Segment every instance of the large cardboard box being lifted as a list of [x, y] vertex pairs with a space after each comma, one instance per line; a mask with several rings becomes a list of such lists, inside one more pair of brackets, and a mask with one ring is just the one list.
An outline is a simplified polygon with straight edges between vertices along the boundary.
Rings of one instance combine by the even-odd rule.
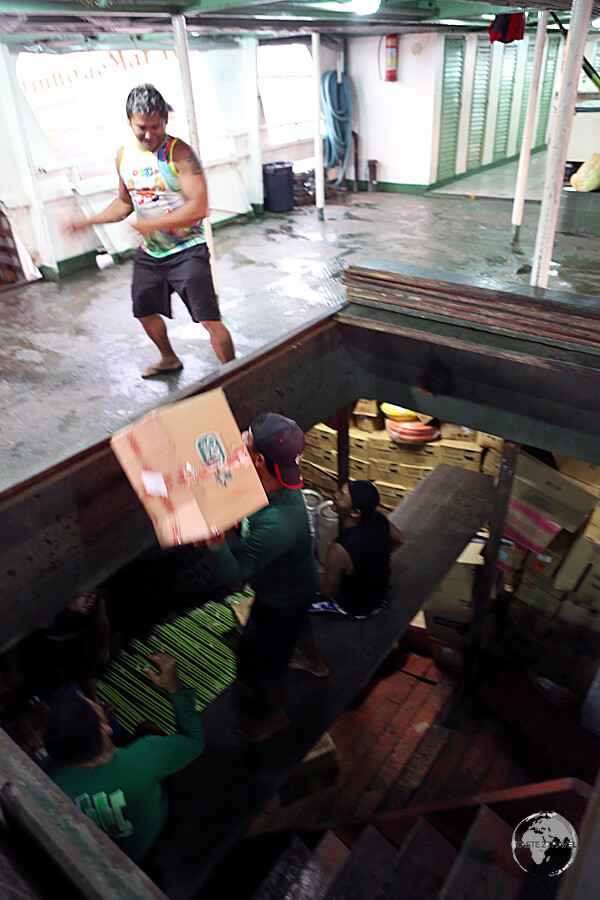
[[267, 505], [268, 501], [223, 391], [217, 389], [157, 410], [113, 435], [111, 445], [113, 450], [152, 522], [160, 545], [165, 547], [205, 540], [216, 530], [224, 532], [249, 514]]

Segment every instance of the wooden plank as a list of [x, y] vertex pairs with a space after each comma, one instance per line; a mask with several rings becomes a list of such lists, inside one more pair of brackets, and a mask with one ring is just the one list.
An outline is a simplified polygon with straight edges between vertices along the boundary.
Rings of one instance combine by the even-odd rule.
[[437, 898], [447, 876], [457, 856], [457, 851], [438, 831], [423, 818], [419, 818], [401, 848], [395, 859], [390, 874], [375, 896], [375, 900], [389, 900], [389, 898], [402, 898], [402, 900], [433, 900]]
[[484, 805], [479, 811], [439, 896], [439, 900], [514, 900], [518, 897], [527, 874], [521, 870], [513, 858], [511, 844], [513, 829], [502, 819]]
[[343, 867], [324, 896], [322, 900], [361, 900], [365, 897], [372, 897], [386, 877], [394, 859], [396, 851], [392, 844], [379, 833], [376, 829], [369, 825], [364, 830]]

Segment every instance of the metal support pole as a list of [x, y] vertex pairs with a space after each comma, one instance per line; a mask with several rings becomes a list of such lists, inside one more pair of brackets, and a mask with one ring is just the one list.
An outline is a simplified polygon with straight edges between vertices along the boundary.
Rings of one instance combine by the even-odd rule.
[[538, 14], [538, 18], [531, 78], [524, 129], [520, 153], [512, 215], [513, 235], [513, 240], [518, 241], [522, 222], [527, 180], [531, 151], [537, 103], [542, 66], [543, 54], [549, 15], [548, 10], [540, 10]]
[[251, 37], [242, 37], [242, 41], [244, 68], [244, 105], [248, 135], [248, 193], [250, 204], [255, 212], [262, 212], [264, 201], [260, 133], [260, 122], [257, 71], [257, 55], [258, 39]]
[[313, 63], [315, 110], [315, 198], [318, 216], [320, 220], [324, 220], [325, 193], [323, 150], [323, 140], [321, 134], [321, 68], [320, 45], [320, 33], [314, 31], [311, 36], [311, 43]]
[[[193, 92], [185, 18], [182, 14], [175, 14], [171, 18], [174, 34], [176, 55], [178, 57], [190, 143], [201, 162], [201, 156]], [[203, 228], [210, 257], [211, 273], [215, 291], [218, 295], [218, 284], [216, 276], [214, 245], [210, 220], [210, 210], [208, 210], [207, 215], [203, 220]]]
[[512, 442], [505, 442], [502, 461], [499, 472], [490, 522], [490, 535], [486, 546], [484, 566], [478, 576], [474, 589], [474, 614], [472, 623], [463, 684], [460, 694], [469, 696], [473, 694], [475, 689], [481, 648], [484, 638], [485, 625], [490, 609], [490, 599], [495, 578], [497, 574], [497, 560], [511, 492], [520, 445]]
[[331, 427], [337, 429], [338, 475], [338, 487], [342, 487], [349, 479], [349, 423], [353, 404], [342, 406], [336, 413], [327, 420], [327, 424]]
[[578, 85], [592, 11], [593, 0], [573, 0], [571, 22], [566, 47], [566, 52], [556, 113], [553, 125], [548, 155], [543, 197], [541, 207], [530, 281], [531, 285], [546, 288], [548, 283], [549, 267], [552, 253], [561, 197], [568, 144], [572, 125]]

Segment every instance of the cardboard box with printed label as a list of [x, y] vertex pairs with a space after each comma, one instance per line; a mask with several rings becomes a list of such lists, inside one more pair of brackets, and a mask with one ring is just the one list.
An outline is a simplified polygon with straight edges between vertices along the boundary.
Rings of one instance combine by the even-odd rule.
[[554, 458], [560, 472], [574, 479], [579, 482], [586, 484], [600, 486], [600, 465], [595, 465], [573, 458], [559, 454], [554, 454]]
[[479, 431], [477, 434], [477, 443], [481, 446], [485, 448], [491, 449], [497, 452], [502, 453], [504, 445], [504, 439], [495, 435]]
[[593, 608], [576, 604], [568, 599], [562, 601], [558, 616], [553, 621], [553, 628], [556, 632], [565, 636], [570, 640], [592, 649], [600, 650], [600, 612]]
[[598, 510], [594, 510], [592, 515], [582, 532], [575, 540], [558, 569], [554, 578], [555, 586], [568, 591], [574, 591], [589, 565], [600, 561], [600, 526]]
[[600, 565], [596, 565], [592, 564], [585, 573], [572, 596], [576, 603], [596, 609], [600, 609]]
[[413, 489], [433, 471], [433, 468], [408, 465], [401, 464], [400, 481], [407, 488]]
[[522, 602], [536, 610], [548, 618], [553, 618], [559, 613], [562, 597], [564, 596], [563, 592], [554, 590], [548, 583], [543, 583], [533, 575], [527, 572], [524, 572], [519, 585], [514, 595]]
[[323, 423], [318, 423], [305, 434], [305, 447], [309, 446], [318, 449], [325, 449], [337, 451], [337, 442], [338, 434], [336, 429], [331, 428]]
[[446, 422], [441, 422], [440, 425], [441, 438], [445, 440], [459, 441], [462, 442], [476, 442], [478, 431], [467, 427]]
[[419, 466], [434, 467], [440, 459], [440, 441], [423, 444], [416, 447], [402, 444], [391, 439], [387, 431], [374, 432], [370, 437], [369, 443], [371, 450], [371, 460], [387, 461]]
[[401, 486], [391, 484], [379, 481], [373, 482], [379, 493], [381, 505], [392, 511], [410, 492], [410, 490]]
[[354, 426], [350, 426], [349, 431], [349, 454], [352, 458], [370, 461], [372, 453], [372, 448], [371, 435], [368, 433], [359, 429]]
[[429, 633], [434, 637], [439, 638], [453, 644], [458, 642], [467, 635], [473, 616], [473, 588], [476, 569], [485, 562], [481, 553], [484, 544], [481, 539], [476, 539], [467, 545], [450, 571], [425, 604], [425, 617]]
[[157, 410], [118, 432], [111, 439], [111, 447], [150, 518], [161, 546], [165, 547], [205, 540], [216, 531], [224, 532], [256, 510], [267, 505], [268, 501], [223, 391], [217, 389]]
[[389, 484], [394, 484], [402, 487], [406, 486], [404, 479], [404, 467], [399, 463], [388, 461], [372, 460], [370, 466], [371, 478], [376, 482], [382, 481]]
[[511, 496], [528, 507], [570, 532], [576, 531], [590, 513], [596, 502], [596, 498], [550, 467], [525, 454], [518, 455]]
[[440, 462], [469, 470], [480, 471], [483, 451], [483, 448], [474, 442], [470, 442], [451, 440], [442, 440], [439, 442], [440, 454]]
[[491, 449], [486, 449], [483, 456], [483, 460], [481, 470], [483, 474], [495, 476], [499, 470], [502, 460], [502, 456], [501, 452]]
[[514, 541], [521, 548], [539, 553], [546, 549], [561, 530], [560, 526], [553, 522], [511, 497], [506, 516], [503, 535]]
[[358, 429], [367, 432], [374, 432], [381, 429], [383, 425], [383, 415], [376, 400], [360, 399], [356, 402], [353, 412], [354, 420]]
[[507, 618], [511, 625], [518, 630], [537, 638], [543, 638], [551, 632], [551, 622], [549, 618], [534, 607], [523, 602], [516, 597], [511, 600], [507, 610]]
[[305, 448], [302, 459], [316, 465], [320, 468], [333, 473], [337, 473], [338, 469], [338, 455], [336, 451], [321, 447], [310, 446]]
[[307, 487], [311, 487], [319, 491], [327, 498], [331, 497], [337, 489], [337, 484], [338, 480], [337, 473], [332, 473], [325, 470], [308, 461], [303, 460], [301, 464], [301, 469], [304, 481]]
[[562, 529], [546, 549], [539, 552], [531, 551], [528, 555], [525, 564], [525, 569], [533, 573], [537, 576], [547, 579], [552, 579], [557, 570], [573, 544], [573, 536]]
[[371, 465], [370, 461], [360, 460], [349, 456], [349, 478], [352, 480], [371, 480]]

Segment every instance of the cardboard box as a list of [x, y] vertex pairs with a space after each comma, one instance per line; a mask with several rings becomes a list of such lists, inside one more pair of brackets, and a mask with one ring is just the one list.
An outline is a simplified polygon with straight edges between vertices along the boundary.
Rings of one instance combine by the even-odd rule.
[[507, 610], [507, 618], [511, 625], [519, 631], [537, 638], [544, 638], [551, 632], [551, 623], [548, 617], [530, 605], [524, 603], [517, 598], [513, 598], [510, 603]]
[[455, 564], [428, 600], [424, 608], [427, 627], [431, 635], [453, 644], [457, 643], [468, 633], [474, 610], [472, 593], [476, 569], [485, 562], [481, 553], [484, 543], [481, 539], [476, 538], [465, 547]]
[[371, 480], [371, 465], [370, 461], [360, 460], [349, 456], [349, 478], [352, 480]]
[[516, 500], [511, 498], [508, 507], [503, 534], [522, 548], [536, 552], [540, 552], [547, 548], [552, 541], [561, 530], [560, 526], [552, 522]]
[[411, 491], [401, 486], [379, 481], [373, 482], [379, 493], [381, 505], [392, 511]]
[[481, 446], [485, 448], [491, 449], [502, 454], [504, 445], [504, 439], [497, 436], [479, 431], [477, 434], [477, 443]]
[[413, 489], [433, 471], [433, 468], [401, 464], [399, 477], [401, 484], [408, 488]]
[[576, 603], [600, 610], [600, 564], [592, 564], [587, 570], [572, 596]]
[[371, 438], [370, 434], [359, 429], [354, 426], [349, 426], [349, 454], [352, 458], [370, 461], [372, 453]]
[[223, 391], [217, 389], [157, 410], [118, 432], [111, 439], [111, 447], [150, 518], [161, 546], [168, 547], [206, 539], [216, 530], [224, 532], [249, 514], [267, 505], [268, 501]]
[[[573, 544], [573, 536], [562, 529], [557, 535], [546, 549], [539, 552], [531, 551], [528, 555], [525, 564], [525, 569], [540, 577], [547, 579], [552, 579], [558, 568]], [[567, 590], [565, 587], [561, 590]]]
[[600, 561], [600, 524], [597, 525], [598, 513], [595, 509], [592, 515], [582, 532], [573, 543], [555, 575], [554, 581], [556, 587], [569, 591], [575, 590], [588, 566]]
[[440, 425], [441, 439], [448, 440], [466, 442], [476, 442], [478, 432], [477, 431], [467, 427], [446, 422], [441, 422]]
[[315, 489], [322, 493], [325, 498], [330, 498], [337, 489], [338, 485], [338, 480], [337, 473], [332, 473], [325, 470], [308, 461], [303, 460], [301, 464], [302, 475], [306, 485]]
[[554, 618], [559, 613], [563, 592], [557, 591], [548, 585], [542, 583], [532, 575], [530, 573], [524, 572], [518, 587], [514, 595], [523, 603], [531, 607], [550, 619]]
[[440, 462], [470, 470], [480, 471], [483, 448], [474, 442], [451, 440], [443, 440], [439, 441], [440, 455]]
[[440, 459], [440, 442], [436, 441], [417, 446], [404, 445], [393, 440], [386, 430], [374, 433], [369, 436], [369, 443], [372, 460], [393, 462], [428, 467], [434, 467]]
[[495, 476], [499, 470], [502, 460], [502, 453], [492, 449], [486, 449], [484, 453], [481, 470], [483, 474]]
[[338, 435], [337, 430], [331, 428], [323, 423], [318, 423], [305, 434], [305, 447], [309, 446], [318, 449], [325, 449], [337, 451], [338, 447], [337, 441]]
[[466, 642], [461, 641], [458, 645], [432, 637], [430, 637], [430, 645], [432, 656], [438, 667], [446, 671], [457, 673], [462, 672], [464, 667], [464, 655], [466, 651]]
[[497, 566], [508, 575], [512, 576], [521, 568], [525, 555], [525, 551], [519, 548], [514, 541], [502, 537], [498, 555]]
[[338, 455], [336, 451], [321, 447], [310, 446], [305, 448], [303, 459], [316, 465], [320, 468], [332, 473], [337, 474], [338, 468]]
[[553, 628], [556, 632], [565, 636], [570, 640], [589, 648], [600, 649], [600, 616], [599, 611], [586, 606], [578, 605], [568, 598], [562, 601], [558, 616], [553, 622]]
[[600, 486], [600, 465], [595, 465], [573, 458], [559, 454], [553, 454], [555, 461], [560, 472], [580, 482], [590, 485]]
[[518, 457], [512, 491], [512, 497], [543, 516], [570, 532], [576, 531], [590, 513], [597, 501], [593, 495], [572, 483], [569, 479], [532, 457], [522, 453]]
[[355, 405], [353, 413], [355, 423], [358, 429], [367, 432], [374, 432], [381, 429], [383, 425], [383, 415], [376, 400], [359, 399]]
[[399, 463], [394, 462], [377, 460], [371, 460], [370, 467], [371, 476], [375, 482], [383, 482], [396, 485], [400, 487], [405, 487], [404, 472], [404, 467]]

